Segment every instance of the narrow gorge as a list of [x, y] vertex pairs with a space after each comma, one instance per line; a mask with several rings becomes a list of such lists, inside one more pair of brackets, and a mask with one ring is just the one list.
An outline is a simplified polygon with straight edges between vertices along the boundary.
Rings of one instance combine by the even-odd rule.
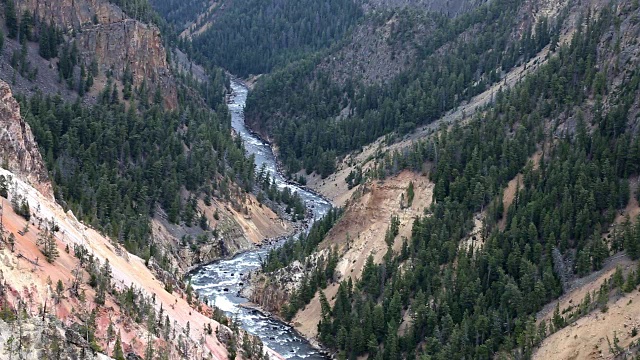
[[[194, 289], [212, 305], [222, 310], [232, 319], [239, 321], [242, 327], [251, 333], [260, 337], [265, 345], [281, 354], [288, 359], [325, 359], [324, 355], [310, 344], [288, 325], [278, 320], [269, 313], [243, 306], [250, 301], [240, 294], [250, 272], [257, 270], [271, 247], [280, 245], [285, 239], [280, 239], [277, 243], [267, 244], [259, 248], [241, 253], [228, 260], [221, 260], [202, 267], [195, 271], [191, 279]], [[326, 214], [331, 207], [331, 203], [327, 200], [307, 189], [287, 181], [279, 171], [275, 157], [270, 146], [255, 135], [244, 124], [244, 110], [248, 89], [244, 84], [237, 80], [231, 80], [232, 92], [229, 105], [232, 116], [232, 125], [237, 135], [241, 137], [248, 155], [254, 155], [257, 168], [265, 168], [275, 180], [279, 189], [287, 187], [293, 192], [297, 192], [302, 198], [308, 210], [308, 216], [301, 231], [306, 231], [313, 222]]]

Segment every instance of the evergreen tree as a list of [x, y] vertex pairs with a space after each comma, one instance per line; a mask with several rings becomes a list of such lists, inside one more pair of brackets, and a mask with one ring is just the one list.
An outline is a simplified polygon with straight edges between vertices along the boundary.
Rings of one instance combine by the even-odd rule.
[[15, 3], [13, 0], [7, 0], [5, 3], [5, 22], [7, 27], [8, 33], [8, 37], [12, 39], [16, 39], [18, 35], [18, 21]]
[[37, 244], [41, 247], [41, 251], [49, 263], [53, 263], [59, 254], [55, 238], [55, 233], [57, 226], [53, 222], [49, 222], [44, 229], [39, 232], [38, 237]]
[[118, 335], [116, 339], [116, 342], [113, 349], [112, 355], [115, 360], [125, 360], [125, 358], [124, 353], [122, 348], [120, 332], [118, 332]]

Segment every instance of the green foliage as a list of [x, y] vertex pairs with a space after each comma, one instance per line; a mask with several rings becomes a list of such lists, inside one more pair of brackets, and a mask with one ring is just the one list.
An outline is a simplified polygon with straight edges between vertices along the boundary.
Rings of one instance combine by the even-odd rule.
[[306, 208], [302, 199], [297, 192], [292, 193], [288, 186], [280, 190], [275, 183], [275, 179], [271, 178], [271, 174], [266, 169], [266, 165], [263, 164], [256, 177], [256, 184], [260, 187], [261, 191], [259, 199], [263, 201], [265, 197], [276, 203], [286, 205], [286, 213], [291, 215], [292, 220], [295, 221], [304, 219]]
[[19, 23], [20, 29], [20, 41], [23, 43], [29, 41], [33, 41], [34, 39], [33, 29], [34, 25], [34, 20], [32, 16], [30, 11], [25, 10], [22, 15]]
[[9, 245], [11, 251], [12, 251], [13, 253], [16, 241], [15, 235], [12, 231], [11, 233], [9, 233], [7, 241]]
[[44, 23], [40, 25], [39, 34], [39, 53], [41, 57], [48, 60], [54, 58], [58, 56], [58, 47], [63, 41], [62, 33], [51, 23], [48, 25]]
[[10, 62], [11, 66], [16, 69], [19, 74], [24, 77], [31, 81], [34, 81], [37, 75], [37, 68], [32, 67], [31, 63], [28, 59], [28, 50], [27, 43], [23, 42], [20, 50], [14, 50], [11, 57]]
[[331, 209], [323, 218], [315, 222], [311, 228], [308, 234], [301, 233], [298, 238], [287, 241], [280, 247], [271, 250], [262, 264], [262, 270], [266, 272], [272, 272], [286, 266], [296, 260], [302, 260], [316, 250], [317, 246], [339, 218], [342, 213], [342, 209]]
[[312, 265], [306, 262], [304, 267], [313, 269], [304, 274], [299, 287], [291, 296], [288, 303], [281, 311], [282, 316], [289, 322], [300, 309], [307, 305], [314, 297], [317, 290], [326, 288], [328, 284], [334, 282], [334, 274], [339, 258], [338, 253], [332, 248], [326, 259], [321, 257]]
[[[346, 281], [340, 285], [333, 308], [323, 309], [318, 335], [323, 343], [348, 357], [356, 357], [368, 352], [384, 359], [409, 358], [418, 352], [432, 358], [491, 358], [501, 351], [528, 356], [548, 331], [535, 325], [534, 316], [544, 305], [561, 294], [566, 272], [579, 271], [581, 261], [585, 273], [601, 268], [611, 250], [601, 236], [630, 198], [626, 178], [639, 174], [633, 152], [621, 150], [634, 146], [639, 137], [625, 127], [628, 111], [635, 98], [640, 72], [633, 70], [605, 108], [597, 101], [592, 105], [586, 101], [596, 90], [592, 69], [584, 59], [596, 57], [598, 45], [613, 23], [614, 15], [605, 8], [596, 21], [590, 20], [577, 32], [571, 44], [558, 50], [558, 55], [511, 90], [497, 95], [495, 105], [465, 126], [444, 127], [428, 140], [416, 143], [411, 150], [384, 155], [371, 171], [381, 179], [402, 169], [421, 169], [425, 161], [433, 165], [430, 176], [435, 185], [434, 200], [426, 216], [417, 218], [403, 254], [388, 253], [380, 264], [375, 264], [372, 256], [366, 261], [360, 281], [353, 288]], [[471, 231], [473, 215], [501, 198], [502, 188], [521, 171], [524, 181], [507, 212], [504, 229], [498, 226], [498, 211], [489, 210], [495, 216], [486, 218], [486, 235], [483, 247], [468, 249], [458, 243]], [[618, 270], [612, 280], [604, 283], [598, 293], [586, 300], [577, 311], [587, 312], [596, 307], [606, 312], [610, 293], [614, 289], [631, 290], [638, 276], [628, 275], [627, 282]], [[545, 134], [546, 123], [569, 112], [577, 119], [574, 133]], [[616, 247], [627, 248], [637, 257], [637, 229], [628, 225]], [[528, 160], [540, 144], [552, 141], [554, 146], [547, 149], [536, 168]], [[553, 329], [565, 327], [569, 317], [557, 306], [552, 318]], [[589, 131], [576, 107], [585, 107], [593, 113]], [[565, 269], [564, 259], [578, 252], [577, 269]], [[401, 335], [396, 331], [407, 314], [412, 318]]]
[[[128, 108], [111, 97], [109, 88], [96, 106], [86, 107], [79, 103], [65, 103], [59, 98], [36, 95], [30, 99], [20, 98], [22, 115], [31, 127], [42, 153], [53, 183], [56, 199], [67, 209], [71, 209], [79, 219], [99, 229], [125, 246], [128, 250], [137, 254], [147, 253], [153, 257], [162, 258], [160, 251], [150, 240], [149, 216], [159, 207], [166, 212], [170, 221], [176, 223], [189, 219], [189, 211], [193, 210], [193, 201], [181, 198], [179, 189], [185, 189], [193, 194], [192, 200], [203, 193], [231, 200], [243, 189], [252, 189], [254, 179], [253, 158], [246, 158], [240, 140], [232, 138], [229, 118], [223, 97], [219, 98], [216, 113], [204, 108], [182, 94], [180, 111], [164, 111], [158, 104], [136, 109], [135, 102]], [[74, 53], [73, 48], [63, 47], [61, 55]], [[232, 183], [240, 184], [237, 190]]]
[[116, 360], [125, 360], [124, 352], [122, 348], [121, 339], [120, 333], [119, 332], [113, 350], [112, 357]]
[[388, 247], [392, 247], [395, 239], [399, 232], [399, 227], [400, 223], [399, 218], [397, 215], [393, 215], [390, 219], [390, 224], [385, 233], [385, 243], [386, 243]]
[[150, 2], [154, 9], [169, 23], [179, 29], [184, 29], [191, 22], [197, 20], [199, 13], [193, 9], [204, 9], [210, 7], [211, 3], [205, 0], [192, 0], [188, 1], [180, 0], [151, 0]]
[[[269, 72], [276, 67], [284, 65], [309, 53], [329, 46], [335, 41], [341, 38], [362, 15], [362, 10], [359, 4], [353, 1], [330, 0], [321, 2], [312, 0], [289, 0], [283, 1], [245, 0], [234, 4], [217, 13], [210, 28], [192, 41], [195, 57], [200, 64], [222, 66], [238, 76], [246, 77], [250, 74], [260, 74]], [[174, 9], [165, 5], [160, 7], [165, 14]], [[165, 0], [155, 0], [156, 4], [172, 3]]]
[[228, 357], [226, 357], [230, 360], [235, 360], [237, 355], [237, 342], [236, 338], [235, 333], [230, 336], [230, 337], [227, 343], [226, 344], [226, 348], [228, 353]]
[[56, 224], [52, 221], [46, 224], [44, 228], [39, 232], [37, 241], [37, 245], [40, 246], [42, 254], [44, 255], [48, 263], [53, 263], [58, 256], [59, 256], [59, 252], [57, 246], [55, 236], [56, 229], [58, 228]]
[[7, 300], [3, 295], [1, 298], [0, 296], [0, 319], [5, 322], [10, 323], [12, 323], [16, 318], [16, 313]]
[[15, 4], [13, 0], [7, 0], [4, 7], [5, 11], [5, 23], [7, 27], [8, 31], [8, 37], [12, 39], [16, 39], [18, 35], [18, 19]]
[[411, 207], [415, 194], [414, 189], [414, 185], [412, 181], [411, 180], [407, 188], [407, 207]]
[[362, 170], [361, 166], [356, 166], [355, 170], [351, 170], [347, 177], [345, 179], [346, 184], [347, 182], [348, 188], [349, 190], [358, 185], [362, 183], [364, 179]]
[[110, 2], [118, 6], [130, 17], [145, 23], [158, 25], [161, 28], [166, 28], [166, 25], [162, 18], [154, 11], [148, 0], [110, 0]]
[[8, 199], [8, 181], [7, 179], [4, 175], [0, 175], [0, 196], [6, 199], [7, 197]]
[[[61, 81], [66, 81], [69, 87], [69, 88], [73, 88], [73, 80], [74, 70], [75, 66], [79, 64], [79, 52], [76, 44], [74, 40], [70, 46], [68, 44], [64, 44], [61, 49], [58, 53], [59, 58], [58, 65], [58, 70], [59, 76]], [[47, 53], [47, 55], [53, 55], [48, 53]]]
[[306, 258], [314, 251], [325, 236], [339, 218], [342, 212], [340, 209], [331, 209], [323, 218], [314, 223], [308, 234], [301, 233], [297, 239], [291, 239], [278, 248], [271, 250], [266, 258], [262, 263], [262, 270], [266, 272], [273, 272], [286, 266], [297, 260], [305, 263], [304, 269], [312, 269], [304, 274], [300, 286], [291, 296], [288, 303], [281, 311], [281, 315], [288, 320], [292, 319], [298, 311], [311, 301], [319, 288], [324, 289], [330, 283], [334, 282], [334, 274], [339, 258], [337, 251], [332, 248], [327, 257], [321, 256], [312, 263]]
[[[314, 171], [325, 177], [335, 170], [336, 157], [352, 150], [356, 150], [387, 134], [404, 135], [418, 126], [431, 123], [461, 103], [486, 90], [489, 85], [500, 80], [498, 68], [505, 71], [527, 60], [548, 43], [549, 34], [559, 30], [546, 25], [539, 25], [541, 32], [534, 37], [530, 28], [518, 41], [511, 38], [518, 18], [511, 15], [518, 10], [521, 2], [500, 0], [488, 3], [469, 13], [453, 18], [435, 14], [423, 17], [413, 17], [410, 24], [405, 25], [410, 29], [431, 24], [438, 29], [415, 45], [417, 54], [415, 64], [386, 83], [369, 85], [360, 82], [356, 74], [340, 83], [336, 82], [329, 73], [320, 66], [325, 56], [338, 56], [333, 53], [308, 56], [302, 60], [262, 78], [248, 97], [246, 111], [247, 121], [253, 126], [267, 131], [278, 145], [280, 158], [290, 171], [295, 172], [303, 168], [309, 172]], [[466, 30], [475, 33], [468, 41], [456, 41]], [[383, 24], [395, 14], [380, 14]], [[404, 36], [398, 36], [388, 41], [403, 42]], [[348, 116], [339, 115], [346, 108], [350, 109]], [[436, 51], [443, 46], [448, 46], [447, 51]]]
[[15, 193], [11, 200], [12, 207], [15, 213], [23, 217], [28, 222], [31, 217], [31, 213], [29, 204], [26, 198]]

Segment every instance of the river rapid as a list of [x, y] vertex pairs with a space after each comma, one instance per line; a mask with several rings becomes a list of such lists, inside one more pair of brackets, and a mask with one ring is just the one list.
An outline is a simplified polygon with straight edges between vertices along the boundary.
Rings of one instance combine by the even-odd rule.
[[[239, 306], [250, 301], [239, 295], [242, 281], [242, 276], [260, 267], [261, 259], [266, 257], [271, 247], [264, 246], [237, 255], [231, 259], [219, 261], [203, 266], [194, 272], [191, 279], [193, 288], [202, 296], [207, 297], [211, 303], [222, 310], [233, 319], [237, 320], [245, 330], [261, 338], [264, 344], [288, 359], [327, 359], [318, 350], [311, 346], [307, 340], [297, 334], [290, 326], [260, 312]], [[264, 165], [280, 189], [287, 187], [301, 196], [312, 215], [311, 223], [325, 215], [331, 207], [331, 203], [318, 195], [303, 188], [287, 182], [278, 169], [275, 157], [269, 145], [257, 137], [246, 127], [243, 112], [248, 92], [247, 86], [236, 80], [231, 80], [232, 93], [229, 100], [228, 106], [232, 116], [232, 127], [242, 138], [247, 154], [255, 156], [256, 169], [260, 169]]]

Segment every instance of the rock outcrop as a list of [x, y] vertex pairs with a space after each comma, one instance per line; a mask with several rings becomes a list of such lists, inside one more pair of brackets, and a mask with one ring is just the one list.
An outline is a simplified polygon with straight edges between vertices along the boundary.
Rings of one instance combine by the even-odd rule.
[[282, 315], [281, 312], [288, 303], [294, 290], [292, 287], [299, 285], [299, 281], [295, 281], [290, 277], [285, 279], [279, 274], [268, 274], [268, 276], [262, 273], [254, 273], [243, 279], [250, 284], [242, 289], [242, 295], [247, 298], [252, 302], [259, 305], [264, 310]]
[[167, 109], [174, 109], [177, 105], [177, 95], [176, 84], [170, 70], [165, 49], [162, 43], [159, 30], [156, 26], [143, 23], [128, 17], [120, 8], [106, 0], [18, 0], [17, 4], [21, 10], [32, 11], [40, 21], [53, 24], [64, 31], [68, 42], [75, 42], [80, 54], [81, 61], [88, 67], [95, 61], [101, 74], [111, 71], [116, 79], [121, 79], [128, 65], [133, 77], [133, 85], [139, 87], [144, 83], [151, 92], [160, 89]]
[[166, 52], [161, 39], [159, 30], [155, 27], [130, 19], [126, 19], [118, 22], [94, 25], [85, 28], [76, 35], [76, 42], [85, 63], [90, 64], [94, 59], [98, 62], [99, 68], [102, 73], [110, 70], [117, 79], [121, 80], [128, 66], [133, 77], [133, 86], [141, 86], [144, 82], [149, 89], [159, 89], [162, 95], [167, 108], [172, 109], [177, 106], [177, 97], [176, 86], [167, 61]]
[[1, 166], [21, 176], [46, 196], [52, 198], [52, 192], [51, 185], [48, 180], [47, 171], [32, 133], [30, 127], [21, 116], [19, 103], [15, 100], [8, 84], [0, 80], [0, 166]]

